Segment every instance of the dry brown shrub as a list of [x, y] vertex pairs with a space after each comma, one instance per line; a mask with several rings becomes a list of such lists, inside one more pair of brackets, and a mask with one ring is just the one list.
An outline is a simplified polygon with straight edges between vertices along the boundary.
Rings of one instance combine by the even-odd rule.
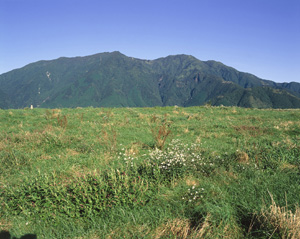
[[125, 150], [125, 155], [128, 156], [133, 156], [138, 154], [139, 153], [139, 149], [141, 146], [137, 143], [132, 143], [131, 147], [130, 148]]
[[80, 153], [75, 150], [68, 148], [67, 150], [66, 157], [79, 155]]
[[262, 128], [255, 126], [241, 125], [239, 126], [235, 126], [233, 127], [238, 133], [245, 134], [249, 135], [254, 137], [262, 135], [267, 132], [265, 129], [260, 129]]
[[198, 181], [196, 179], [189, 177], [190, 178], [186, 178], [185, 181], [186, 185], [191, 186], [193, 186], [198, 185]]
[[295, 165], [285, 162], [286, 163], [282, 163], [280, 166], [280, 169], [283, 170], [291, 170], [299, 168]]
[[61, 112], [61, 111], [60, 109], [56, 109], [50, 110], [47, 109], [45, 112], [45, 118], [48, 119], [54, 119], [58, 117], [59, 117], [59, 116]]
[[57, 121], [59, 126], [65, 129], [67, 127], [68, 123], [67, 116], [65, 115], [62, 116], [58, 115], [57, 117]]
[[176, 218], [177, 219], [169, 220], [167, 223], [160, 226], [155, 230], [155, 233], [154, 238], [158, 239], [161, 238], [165, 238], [171, 235], [176, 237], [177, 238], [183, 238], [181, 239], [187, 238], [191, 232], [191, 227], [190, 222], [188, 219], [184, 219]]
[[200, 228], [196, 231], [194, 233], [193, 238], [204, 238], [204, 236], [208, 233], [209, 233], [211, 225], [210, 222], [210, 216], [211, 218], [210, 214], [208, 214]]
[[237, 151], [235, 154], [237, 161], [240, 163], [248, 164], [249, 162], [249, 157], [247, 153], [243, 151]]
[[1, 220], [1, 216], [0, 218], [0, 231], [7, 231], [11, 229], [12, 227], [12, 223], [7, 221], [3, 218]]
[[188, 117], [190, 116], [189, 113], [188, 113], [184, 111], [182, 111], [181, 114]]
[[151, 128], [152, 135], [155, 142], [155, 147], [161, 150], [164, 148], [165, 143], [167, 139], [170, 135], [171, 133], [170, 126], [172, 122], [168, 121], [167, 120], [167, 114], [164, 115], [164, 120], [160, 122], [160, 125]]
[[201, 137], [199, 136], [197, 136], [195, 142], [196, 144], [200, 144], [201, 142]]
[[189, 115], [188, 118], [188, 120], [191, 120], [195, 118], [195, 116], [193, 115]]
[[[192, 226], [192, 223], [187, 219], [182, 219], [178, 218], [171, 220], [157, 228], [156, 229], [154, 233], [153, 238], [168, 238], [171, 236], [175, 238], [185, 239], [190, 238], [196, 239], [209, 238], [216, 238], [213, 233], [213, 230], [211, 222], [211, 216], [212, 215], [208, 214], [205, 219], [203, 223], [196, 228]], [[225, 237], [222, 238], [234, 238], [235, 238], [230, 229], [229, 230], [230, 227], [225, 226], [224, 229], [224, 233]], [[229, 236], [227, 237], [227, 235], [231, 235]]]
[[139, 119], [143, 119], [147, 116], [145, 114], [139, 113], [138, 116], [139, 114]]
[[284, 239], [299, 239], [300, 237], [300, 208], [297, 206], [294, 213], [285, 206], [281, 207], [276, 205], [276, 203], [274, 200], [272, 195], [270, 194], [272, 202], [272, 204], [267, 208], [262, 209], [259, 217], [259, 221], [261, 222], [263, 226], [270, 226], [274, 229], [273, 233], [277, 232], [276, 231], [280, 233], [281, 237]]
[[289, 126], [294, 124], [294, 122], [292, 121], [283, 121], [285, 122], [281, 122], [280, 125], [281, 126], [285, 127], [286, 128], [290, 127]]

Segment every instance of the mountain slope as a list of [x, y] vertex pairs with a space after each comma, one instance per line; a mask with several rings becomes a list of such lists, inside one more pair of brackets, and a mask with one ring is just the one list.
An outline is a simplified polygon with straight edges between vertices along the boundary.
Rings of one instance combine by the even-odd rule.
[[111, 53], [101, 53], [86, 57], [64, 58], [48, 61], [41, 61], [30, 64], [22, 68], [0, 75], [0, 108], [21, 108], [30, 106], [55, 108], [56, 107], [83, 107], [87, 106], [102, 107], [136, 107], [178, 105], [183, 106], [201, 105], [209, 102], [214, 105], [234, 105], [243, 107], [274, 108], [300, 108], [300, 83], [279, 83], [263, 80], [253, 75], [240, 72], [219, 62], [211, 61], [201, 61], [192, 56], [182, 55], [170, 56], [153, 60], [142, 60], [126, 56], [117, 51]]
[[5, 109], [9, 108], [10, 104], [8, 98], [8, 97], [4, 92], [0, 90], [0, 109]]

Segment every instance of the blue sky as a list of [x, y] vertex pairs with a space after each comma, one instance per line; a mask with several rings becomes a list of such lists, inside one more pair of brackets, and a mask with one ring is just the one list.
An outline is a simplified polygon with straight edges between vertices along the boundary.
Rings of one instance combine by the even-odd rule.
[[102, 52], [119, 51], [128, 56], [144, 59], [154, 59], [176, 54], [185, 54], [192, 55], [201, 60], [214, 60], [219, 61], [238, 70], [251, 73], [261, 78], [281, 82], [300, 81], [300, 0], [125, 0], [0, 0], [0, 74], [39, 60], [49, 60], [64, 56], [69, 57], [90, 55]]

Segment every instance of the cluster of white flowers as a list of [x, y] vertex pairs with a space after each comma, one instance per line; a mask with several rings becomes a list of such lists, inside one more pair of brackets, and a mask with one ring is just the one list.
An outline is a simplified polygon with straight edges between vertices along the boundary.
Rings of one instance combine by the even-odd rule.
[[133, 166], [135, 161], [138, 159], [134, 152], [130, 153], [124, 148], [122, 148], [118, 154], [118, 159], [125, 161], [126, 164], [131, 166], [132, 168]]
[[[208, 158], [203, 157], [201, 153], [201, 144], [185, 144], [178, 140], [172, 140], [168, 146], [163, 150], [158, 149], [158, 148], [150, 150], [146, 153], [139, 156], [141, 159], [155, 170], [167, 172], [182, 172], [188, 170], [197, 170], [197, 172], [207, 173], [210, 168], [214, 167], [214, 163]], [[138, 156], [131, 150], [124, 147], [118, 152], [118, 159], [123, 161], [129, 166], [133, 167], [138, 160]]]
[[202, 198], [203, 198], [204, 191], [205, 191], [203, 187], [198, 187], [195, 185], [194, 185], [190, 188], [188, 188], [188, 191], [186, 193], [182, 198], [182, 200], [186, 201], [190, 203], [197, 200], [197, 199]]
[[241, 171], [239, 172], [244, 171], [246, 170], [244, 169], [246, 169], [244, 164], [238, 164], [234, 167], [236, 167], [236, 170]]
[[190, 144], [192, 145], [182, 143], [178, 140], [172, 140], [172, 141], [165, 150], [156, 149], [149, 152], [149, 161], [153, 163], [152, 167], [156, 161], [160, 169], [165, 170], [169, 170], [174, 169], [174, 167], [178, 168], [187, 167], [195, 167], [196, 164], [201, 165], [203, 159], [200, 152], [199, 153], [200, 145], [198, 144]]

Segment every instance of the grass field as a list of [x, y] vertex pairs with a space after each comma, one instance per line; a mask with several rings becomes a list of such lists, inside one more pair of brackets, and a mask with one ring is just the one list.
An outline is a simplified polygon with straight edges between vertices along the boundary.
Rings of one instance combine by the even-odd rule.
[[0, 110], [0, 231], [6, 231], [18, 238], [26, 234], [33, 234], [40, 238], [292, 238], [300, 238], [300, 110], [270, 110], [248, 109], [233, 107], [208, 107], [200, 107], [108, 108], [48, 109]]

